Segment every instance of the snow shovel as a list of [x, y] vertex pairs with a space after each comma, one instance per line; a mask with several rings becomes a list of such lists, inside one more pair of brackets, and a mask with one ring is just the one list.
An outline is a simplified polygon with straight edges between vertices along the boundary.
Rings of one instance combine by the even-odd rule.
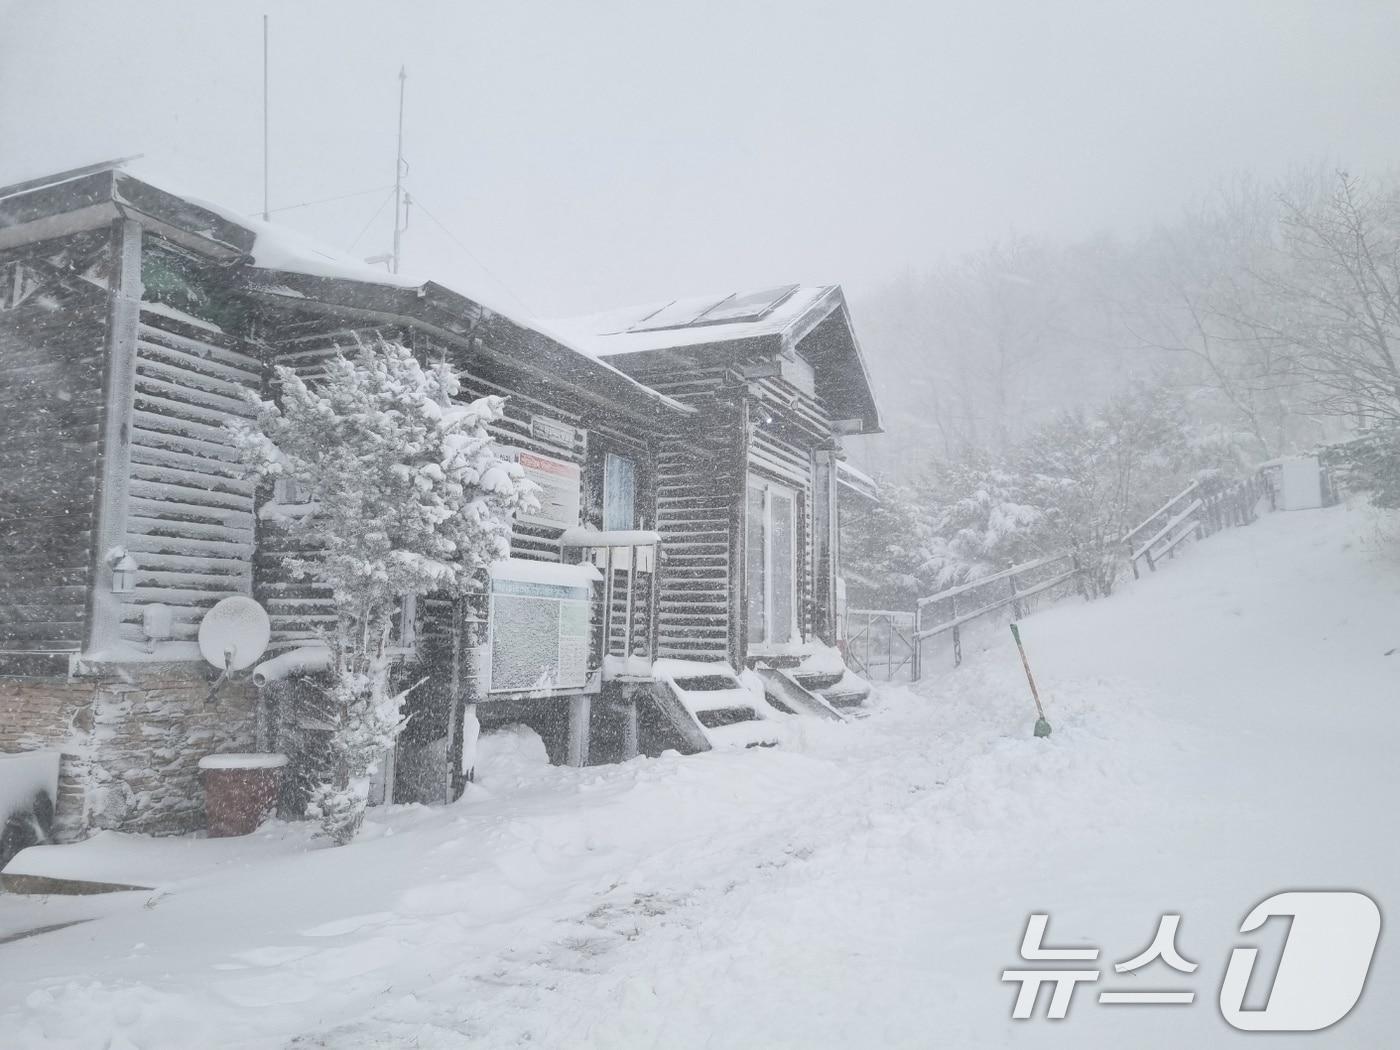
[[1038, 738], [1047, 737], [1051, 734], [1052, 728], [1045, 716], [1031, 670], [1022, 643], [1017, 623], [1012, 622], [1010, 626], [1011, 632], [1015, 640], [1037, 710], [1038, 716], [1034, 726], [1034, 736]]

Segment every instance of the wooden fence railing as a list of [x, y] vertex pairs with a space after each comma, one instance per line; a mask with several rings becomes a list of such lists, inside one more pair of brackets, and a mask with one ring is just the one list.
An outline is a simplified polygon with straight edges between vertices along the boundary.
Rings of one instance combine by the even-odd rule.
[[1254, 520], [1256, 503], [1267, 491], [1266, 483], [1259, 473], [1229, 485], [1204, 485], [1200, 482], [1193, 482], [1128, 533], [1122, 539], [1135, 579], [1140, 577], [1139, 565], [1144, 562], [1150, 571], [1155, 571], [1157, 563], [1164, 557], [1174, 557], [1176, 548], [1189, 537], [1201, 538], [1228, 526], [1248, 524]]
[[[846, 614], [847, 637], [846, 657], [853, 669], [871, 679], [890, 681], [906, 673], [911, 682], [922, 676], [926, 642], [942, 635], [950, 636], [954, 667], [961, 663], [964, 627], [1008, 609], [1015, 620], [1028, 616], [1039, 597], [1060, 588], [1083, 595], [1087, 592], [1076, 555], [1065, 553], [1029, 561], [917, 600], [915, 611], [849, 609]], [[1142, 562], [1153, 572], [1161, 559], [1175, 556], [1176, 549], [1190, 537], [1200, 538], [1232, 525], [1252, 523], [1258, 501], [1269, 493], [1266, 481], [1257, 473], [1232, 485], [1193, 482], [1121, 538], [1136, 579]]]
[[951, 639], [954, 666], [961, 664], [963, 627], [1009, 607], [1016, 620], [1027, 615], [1037, 597], [1057, 587], [1069, 585], [1082, 592], [1079, 576], [1080, 568], [1074, 554], [1059, 554], [1030, 561], [945, 590], [918, 600], [914, 616], [913, 645], [911, 678], [916, 681], [922, 676], [924, 643], [946, 633]]

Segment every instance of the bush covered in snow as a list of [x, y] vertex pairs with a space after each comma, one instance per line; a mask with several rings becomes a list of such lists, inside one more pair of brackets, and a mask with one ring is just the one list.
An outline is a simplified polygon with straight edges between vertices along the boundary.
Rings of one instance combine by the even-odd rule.
[[1162, 389], [1143, 388], [1109, 401], [1095, 416], [1071, 412], [1036, 429], [1013, 453], [1013, 469], [1023, 501], [1038, 510], [1031, 545], [1042, 555], [1069, 551], [1076, 554], [1086, 588], [1095, 596], [1109, 594], [1123, 565], [1122, 537], [1186, 484], [1194, 463], [1184, 416]]
[[510, 520], [517, 509], [534, 503], [534, 488], [517, 467], [494, 452], [486, 426], [501, 417], [503, 399], [489, 396], [464, 405], [452, 402], [459, 383], [446, 364], [424, 369], [408, 348], [385, 341], [362, 345], [352, 359], [338, 354], [325, 363], [324, 374], [311, 385], [285, 366], [275, 369], [281, 398], [260, 403], [255, 420], [231, 424], [244, 462], [263, 477], [292, 479], [310, 502], [288, 525], [316, 554], [292, 562], [292, 572], [330, 586], [338, 620], [325, 639], [333, 657], [329, 693], [339, 720], [333, 739], [335, 778], [316, 791], [307, 810], [338, 843], [352, 838], [362, 818], [375, 765], [402, 728], [401, 696], [389, 692], [395, 616], [404, 596], [463, 590], [488, 563], [508, 555]]
[[1093, 413], [1069, 412], [1036, 427], [1003, 454], [972, 450], [953, 462], [936, 462], [916, 483], [882, 485], [880, 507], [844, 526], [843, 551], [852, 603], [909, 609], [914, 599], [1043, 555], [1074, 553], [1081, 567], [1085, 586], [1092, 595], [1109, 594], [1125, 562], [1120, 538], [1206, 467], [1219, 474], [1222, 461], [1218, 450], [1199, 447], [1189, 439], [1189, 424], [1169, 391], [1144, 386], [1112, 400]]
[[1347, 490], [1366, 492], [1376, 506], [1388, 508], [1400, 507], [1400, 429], [1384, 428], [1324, 450], [1323, 459], [1326, 466]]

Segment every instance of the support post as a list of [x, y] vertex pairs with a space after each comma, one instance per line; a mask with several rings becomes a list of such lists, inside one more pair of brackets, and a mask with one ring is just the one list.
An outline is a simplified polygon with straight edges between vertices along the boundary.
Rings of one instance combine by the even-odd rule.
[[636, 757], [639, 753], [639, 732], [638, 699], [634, 693], [625, 696], [623, 710], [622, 760], [626, 761]]
[[623, 651], [624, 660], [629, 659], [633, 651], [633, 632], [636, 580], [637, 546], [633, 545], [628, 547], [628, 566], [626, 604], [626, 618], [624, 630]]
[[732, 433], [738, 437], [735, 446], [730, 450], [734, 485], [729, 526], [730, 585], [729, 590], [729, 653], [732, 668], [741, 673], [747, 663], [748, 641], [747, 583], [747, 515], [749, 448], [752, 438], [749, 399], [740, 395], [734, 407], [735, 417], [731, 423]]
[[603, 653], [605, 657], [611, 654], [613, 609], [614, 575], [614, 547], [605, 547], [605, 574], [603, 600], [604, 604], [603, 615]]
[[653, 661], [657, 658], [658, 609], [659, 595], [659, 580], [661, 564], [661, 553], [660, 544], [655, 544], [652, 549], [648, 596], [646, 635], [646, 656]]
[[586, 766], [589, 757], [591, 701], [591, 696], [587, 694], [580, 694], [569, 697], [569, 709], [567, 747], [567, 764], [574, 767]]
[[126, 544], [137, 337], [142, 293], [141, 268], [142, 227], [134, 220], [118, 219], [112, 225], [112, 271], [109, 281], [108, 322], [105, 369], [105, 401], [99, 491], [93, 545], [94, 568], [87, 629], [86, 652], [108, 651], [120, 642], [121, 601], [113, 591], [112, 550]]
[[961, 652], [960, 629], [957, 625], [952, 628], [952, 636], [954, 660], [954, 667], [960, 666], [961, 660]]
[[922, 653], [923, 641], [921, 634], [922, 607], [916, 603], [914, 616], [913, 639], [913, 651], [911, 659], [911, 682], [917, 682], [921, 679], [922, 669]]

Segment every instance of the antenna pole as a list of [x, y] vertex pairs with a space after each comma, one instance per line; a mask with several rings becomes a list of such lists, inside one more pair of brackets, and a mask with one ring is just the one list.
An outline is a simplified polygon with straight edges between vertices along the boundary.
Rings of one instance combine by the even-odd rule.
[[263, 106], [264, 189], [263, 221], [270, 221], [269, 194], [269, 79], [268, 56], [269, 23], [268, 14], [263, 15]]
[[395, 188], [395, 214], [392, 255], [392, 273], [399, 273], [403, 208], [402, 178], [403, 174], [403, 123], [406, 70], [402, 66], [399, 74], [400, 86]]

